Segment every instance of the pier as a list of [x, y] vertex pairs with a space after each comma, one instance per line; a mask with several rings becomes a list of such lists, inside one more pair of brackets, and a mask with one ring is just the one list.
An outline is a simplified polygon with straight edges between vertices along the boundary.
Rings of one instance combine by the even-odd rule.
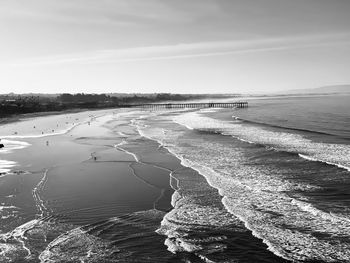
[[129, 105], [126, 107], [137, 107], [147, 109], [165, 109], [186, 108], [247, 108], [248, 106], [248, 102], [241, 102], [221, 103], [210, 102], [206, 103], [167, 103], [139, 104]]

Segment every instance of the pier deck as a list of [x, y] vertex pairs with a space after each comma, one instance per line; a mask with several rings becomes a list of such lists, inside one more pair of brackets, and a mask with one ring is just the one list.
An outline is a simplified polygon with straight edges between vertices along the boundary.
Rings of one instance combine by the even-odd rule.
[[163, 109], [184, 108], [247, 108], [248, 106], [248, 102], [242, 102], [222, 103], [209, 102], [207, 103], [167, 103], [141, 104], [129, 105], [126, 107], [136, 107], [148, 109]]

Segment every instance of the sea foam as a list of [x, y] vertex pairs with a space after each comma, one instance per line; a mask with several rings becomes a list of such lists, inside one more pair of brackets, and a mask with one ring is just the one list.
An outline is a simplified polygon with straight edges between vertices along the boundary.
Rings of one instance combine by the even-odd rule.
[[227, 122], [203, 116], [194, 111], [173, 117], [173, 121], [191, 129], [212, 129], [225, 134], [233, 136], [244, 141], [274, 147], [275, 149], [300, 154], [301, 157], [311, 160], [318, 161], [337, 166], [350, 171], [350, 146], [348, 145], [315, 142], [302, 136], [302, 135], [285, 132], [279, 132], [267, 130], [261, 127], [251, 125], [240, 122]]
[[[208, 130], [227, 134], [280, 150], [294, 152], [306, 152], [319, 158], [327, 158], [340, 163], [347, 163], [350, 155], [348, 146], [317, 143], [295, 134], [268, 131], [255, 127], [247, 127], [239, 123], [228, 123], [201, 116], [196, 113], [190, 112], [174, 117], [160, 116], [157, 120], [161, 127], [168, 125], [169, 129], [157, 127], [157, 123], [152, 116], [152, 125], [147, 125], [147, 120], [138, 121], [138, 127], [141, 135], [157, 141], [180, 159], [183, 165], [193, 168], [205, 177], [210, 185], [216, 188], [223, 197], [222, 201], [227, 210], [249, 229], [268, 246], [269, 250], [281, 257], [291, 260], [320, 260], [328, 262], [350, 260], [350, 244], [342, 241], [345, 235], [348, 239], [350, 228], [349, 215], [336, 216], [313, 207], [307, 200], [301, 201], [290, 197], [287, 193], [291, 191], [310, 191], [317, 188], [317, 186], [285, 179], [278, 169], [263, 165], [257, 166], [248, 164], [243, 149], [211, 140], [206, 140], [195, 134], [186, 135], [186, 131], [177, 128], [173, 122], [180, 123], [184, 126], [199, 130]], [[218, 211], [212, 210], [210, 206], [203, 207], [203, 211], [198, 210], [195, 205], [197, 201], [195, 187], [192, 181], [187, 183], [193, 187], [187, 194], [182, 188], [186, 186], [180, 183], [184, 178], [179, 179], [179, 192], [174, 195], [173, 205], [174, 209], [166, 215], [158, 232], [168, 236], [166, 244], [171, 252], [192, 250], [197, 253], [206, 249], [197, 242], [192, 243], [184, 234], [202, 223], [202, 218], [208, 219], [208, 215], [217, 215]], [[324, 236], [332, 237], [332, 242], [312, 235], [311, 233], [320, 233]], [[206, 195], [211, 191], [202, 190], [201, 197]], [[185, 232], [183, 224], [190, 228]], [[206, 220], [214, 224], [215, 221]]]

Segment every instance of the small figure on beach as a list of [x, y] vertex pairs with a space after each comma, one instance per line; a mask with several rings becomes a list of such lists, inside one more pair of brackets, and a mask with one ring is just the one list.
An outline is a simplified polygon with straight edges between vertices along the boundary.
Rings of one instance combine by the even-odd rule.
[[49, 141], [46, 141], [46, 145], [49, 146]]

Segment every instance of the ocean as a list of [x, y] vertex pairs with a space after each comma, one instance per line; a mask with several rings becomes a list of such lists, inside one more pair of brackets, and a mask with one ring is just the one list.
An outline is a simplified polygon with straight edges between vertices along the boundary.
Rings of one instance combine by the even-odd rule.
[[62, 127], [62, 132], [52, 135], [33, 133], [33, 121], [19, 123], [27, 129], [25, 134], [19, 134], [16, 124], [3, 125], [0, 134], [12, 148], [1, 150], [0, 201], [1, 205], [0, 262], [350, 262], [350, 95], [324, 95], [317, 96], [249, 98], [249, 108], [238, 109], [160, 110], [156, 111], [120, 110], [80, 113], [80, 118], [74, 115], [49, 117], [52, 122], [45, 129], [54, 133], [50, 126]]

